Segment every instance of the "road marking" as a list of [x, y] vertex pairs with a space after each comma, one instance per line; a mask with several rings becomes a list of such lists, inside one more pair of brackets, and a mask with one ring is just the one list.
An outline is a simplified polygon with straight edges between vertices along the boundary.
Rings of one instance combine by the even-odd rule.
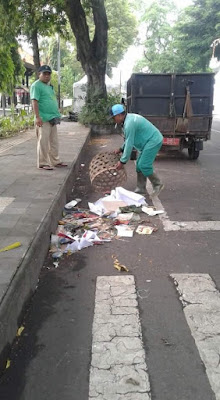
[[0, 213], [2, 213], [6, 207], [12, 203], [15, 199], [14, 197], [0, 197]]
[[171, 274], [177, 289], [180, 295], [180, 300], [184, 306], [183, 310], [188, 324], [202, 360], [205, 366], [207, 375], [211, 386], [216, 396], [216, 400], [220, 400], [220, 294], [211, 278], [208, 274]]
[[[220, 221], [171, 221], [160, 200], [158, 197], [154, 197], [152, 200], [154, 206], [159, 210], [163, 210], [164, 212], [165, 213], [159, 215], [159, 217], [163, 225], [165, 231], [180, 231], [178, 230], [185, 231], [220, 231]], [[148, 179], [147, 182], [147, 190], [149, 194], [150, 196], [152, 192], [152, 187]]]
[[150, 386], [145, 357], [145, 352], [143, 346], [141, 328], [139, 316], [136, 290], [133, 276], [125, 275], [127, 276], [97, 276], [94, 318], [93, 323], [93, 333], [92, 356], [90, 375], [89, 400], [150, 400]]
[[220, 131], [218, 130], [212, 129], [212, 132], [215, 132], [220, 133]]
[[173, 221], [167, 220], [163, 222], [165, 232], [166, 231], [175, 231], [179, 230], [184, 231], [219, 231], [220, 229], [220, 221]]

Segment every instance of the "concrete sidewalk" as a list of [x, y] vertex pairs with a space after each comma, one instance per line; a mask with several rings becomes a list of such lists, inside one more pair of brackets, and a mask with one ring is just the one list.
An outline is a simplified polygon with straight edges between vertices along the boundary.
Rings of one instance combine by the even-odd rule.
[[48, 250], [51, 232], [55, 230], [64, 204], [75, 195], [71, 192], [78, 168], [80, 153], [89, 136], [89, 130], [77, 123], [71, 122], [63, 122], [58, 128], [61, 160], [68, 163], [68, 168], [56, 168], [52, 171], [40, 170], [36, 168], [36, 141], [34, 129], [9, 139], [0, 140], [0, 249], [17, 241], [21, 242], [22, 246], [9, 251], [0, 253], [0, 370], [4, 369], [11, 345], [21, 321], [22, 311], [26, 303], [35, 289], [38, 281], [38, 276]]

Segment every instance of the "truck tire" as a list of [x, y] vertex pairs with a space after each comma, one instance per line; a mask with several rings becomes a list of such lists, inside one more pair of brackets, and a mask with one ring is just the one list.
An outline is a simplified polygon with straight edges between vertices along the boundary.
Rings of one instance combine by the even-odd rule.
[[195, 149], [195, 143], [194, 141], [188, 149], [188, 153], [189, 157], [190, 160], [194, 160], [198, 159], [200, 152], [200, 151]]

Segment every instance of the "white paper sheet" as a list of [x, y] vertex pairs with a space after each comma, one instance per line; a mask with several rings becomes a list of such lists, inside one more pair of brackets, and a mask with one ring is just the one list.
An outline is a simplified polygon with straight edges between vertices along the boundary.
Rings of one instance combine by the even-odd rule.
[[86, 230], [81, 238], [78, 236], [74, 236], [74, 240], [76, 240], [72, 243], [67, 245], [65, 251], [66, 252], [70, 251], [72, 253], [83, 249], [84, 248], [92, 246], [94, 242], [98, 242], [102, 240], [97, 236], [96, 232], [88, 230], [87, 232]]
[[164, 213], [164, 210], [154, 210], [154, 208], [150, 207], [143, 206], [142, 209], [143, 212], [150, 216], [153, 216], [158, 215]]
[[117, 235], [121, 237], [133, 237], [134, 230], [135, 229], [130, 226], [121, 224], [122, 225], [119, 225], [115, 226], [117, 230]]
[[[91, 211], [100, 216], [102, 216], [109, 211], [109, 207], [113, 208], [112, 209], [111, 211], [116, 211], [119, 207], [126, 206], [134, 205], [138, 207], [139, 206], [143, 206], [141, 205], [147, 206], [146, 200], [145, 200], [144, 196], [125, 189], [121, 187], [116, 187], [116, 189], [111, 191], [111, 195], [101, 198], [94, 203], [88, 203], [90, 211]], [[105, 205], [106, 202], [106, 207]]]

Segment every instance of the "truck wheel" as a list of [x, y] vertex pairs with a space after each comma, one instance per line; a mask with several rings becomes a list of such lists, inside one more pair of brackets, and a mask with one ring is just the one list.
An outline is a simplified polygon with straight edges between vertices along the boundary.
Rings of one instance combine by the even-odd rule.
[[190, 147], [188, 148], [188, 152], [189, 158], [190, 160], [194, 160], [198, 159], [200, 152], [199, 150], [195, 150], [195, 143], [196, 142], [192, 143]]

